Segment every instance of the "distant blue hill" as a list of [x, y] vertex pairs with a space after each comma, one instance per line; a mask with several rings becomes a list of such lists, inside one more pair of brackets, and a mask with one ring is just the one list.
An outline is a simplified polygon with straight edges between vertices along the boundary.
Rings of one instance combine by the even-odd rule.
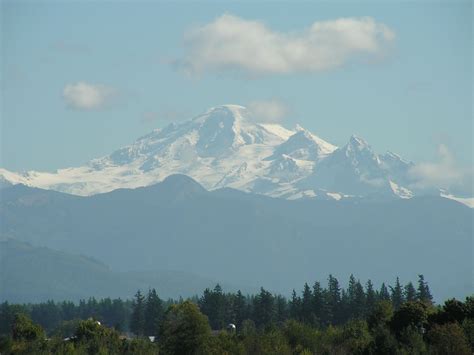
[[[102, 298], [106, 297], [128, 299], [132, 298], [139, 288], [145, 293], [150, 288], [155, 288], [162, 299], [194, 296], [208, 287], [213, 288], [217, 282], [191, 273], [175, 271], [139, 271], [121, 272], [113, 271], [107, 266], [92, 258], [54, 250], [44, 247], [36, 247], [24, 242], [9, 239], [0, 242], [0, 301], [20, 302], [24, 303], [51, 300], [61, 301], [66, 300], [77, 301], [91, 297]], [[235, 291], [235, 287], [222, 284], [225, 289]]]
[[[18, 185], [2, 189], [0, 211], [2, 236], [66, 252], [91, 256], [119, 271], [162, 269], [196, 273], [210, 279], [240, 285], [260, 285], [274, 291], [289, 294], [293, 288], [300, 289], [304, 282], [323, 281], [330, 272], [344, 282], [351, 272], [363, 282], [369, 278], [378, 285], [383, 281], [392, 282], [398, 275], [402, 282], [415, 281], [419, 273], [424, 274], [438, 301], [448, 297], [463, 297], [473, 292], [472, 263], [473, 210], [454, 201], [437, 197], [422, 197], [405, 200], [370, 201], [357, 200], [335, 201], [298, 200], [291, 201], [244, 193], [229, 189], [208, 192], [192, 179], [183, 175], [173, 175], [159, 184], [132, 190], [122, 189], [88, 197], [80, 197]], [[15, 277], [1, 271], [4, 283]], [[92, 271], [90, 277], [97, 277]]]

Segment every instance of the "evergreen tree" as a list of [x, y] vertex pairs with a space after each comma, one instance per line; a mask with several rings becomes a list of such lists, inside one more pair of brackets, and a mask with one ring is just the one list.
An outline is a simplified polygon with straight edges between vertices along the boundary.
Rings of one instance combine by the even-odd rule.
[[127, 321], [129, 314], [129, 310], [125, 302], [120, 299], [114, 299], [112, 302], [112, 314], [111, 318], [109, 322], [116, 330], [121, 331], [125, 330]]
[[301, 309], [301, 301], [300, 297], [298, 297], [294, 289], [293, 289], [292, 293], [292, 297], [290, 303], [289, 302], [290, 313], [290, 317], [293, 319], [298, 320], [300, 319]]
[[276, 321], [280, 324], [284, 323], [288, 318], [288, 304], [286, 298], [280, 295], [277, 295], [275, 299], [276, 319]]
[[271, 293], [262, 288], [260, 292], [254, 299], [254, 316], [255, 322], [258, 327], [265, 327], [271, 324], [275, 319], [274, 297]]
[[76, 311], [76, 307], [74, 303], [70, 301], [64, 301], [63, 303], [62, 301], [60, 308], [61, 308], [62, 320], [71, 320], [77, 317]]
[[130, 322], [130, 329], [135, 335], [140, 336], [144, 335], [145, 327], [145, 298], [142, 294], [140, 290], [138, 290], [133, 301], [132, 306], [132, 312]]
[[159, 331], [159, 327], [163, 316], [164, 310], [163, 311], [162, 300], [158, 296], [155, 289], [151, 289], [153, 290], [149, 290], [146, 301], [144, 319], [145, 317], [145, 335], [150, 336], [157, 336]]
[[355, 292], [355, 288], [356, 280], [353, 274], [351, 274], [349, 278], [347, 292], [350, 302], [353, 302]]
[[100, 319], [100, 314], [98, 301], [94, 298], [96, 297], [92, 297], [88, 299], [87, 304], [88, 318], [99, 319]]
[[386, 283], [382, 283], [380, 290], [378, 294], [378, 300], [381, 301], [390, 301], [390, 295], [388, 290], [385, 284]]
[[338, 280], [330, 274], [328, 278], [328, 289], [326, 293], [326, 298], [327, 298], [326, 302], [328, 307], [328, 317], [329, 322], [333, 324], [337, 324], [340, 318], [341, 314], [341, 291]]
[[221, 286], [218, 283], [213, 290], [206, 289], [203, 294], [199, 302], [200, 310], [208, 317], [211, 329], [221, 329], [225, 327], [225, 295], [223, 294]]
[[315, 282], [313, 286], [313, 311], [314, 313], [318, 323], [321, 324], [326, 320], [326, 310], [324, 296], [324, 291], [321, 286], [319, 282]]
[[102, 299], [98, 302], [98, 311], [100, 315], [100, 319], [101, 323], [105, 325], [111, 326], [114, 325], [109, 322], [112, 316], [112, 301], [110, 297], [106, 297], [108, 298]]
[[347, 291], [347, 301], [343, 302], [343, 303], [348, 305], [344, 308], [346, 308], [344, 313], [348, 314], [347, 315], [347, 319], [353, 318], [354, 317], [355, 309], [355, 288], [356, 280], [353, 274], [351, 274], [349, 278], [348, 286]]
[[304, 285], [301, 303], [301, 313], [299, 318], [304, 322], [308, 324], [312, 324], [314, 322], [315, 318], [313, 312], [313, 299], [311, 290], [308, 284], [306, 282]]
[[370, 314], [374, 308], [375, 305], [377, 301], [377, 296], [372, 283], [369, 279], [366, 284], [366, 310], [367, 310], [366, 314]]
[[365, 293], [362, 285], [359, 280], [355, 283], [354, 287], [354, 291], [352, 303], [353, 312], [353, 316], [356, 318], [362, 318], [365, 316], [366, 312], [366, 304], [367, 302]]
[[54, 301], [47, 301], [47, 302], [34, 305], [31, 310], [31, 320], [35, 323], [41, 324], [45, 329], [52, 329], [56, 328], [59, 324], [61, 319], [60, 308], [55, 305]]
[[432, 297], [428, 284], [425, 282], [424, 277], [421, 273], [419, 276], [418, 274], [418, 283], [417, 296], [417, 300], [428, 304], [432, 304]]
[[86, 300], [81, 299], [79, 302], [78, 309], [76, 313], [79, 319], [86, 319], [88, 318], [87, 309], [87, 305], [85, 301]]
[[353, 310], [351, 307], [349, 294], [346, 290], [342, 288], [341, 291], [341, 299], [339, 303], [339, 305], [336, 309], [335, 315], [336, 317], [334, 321], [335, 324], [341, 324], [352, 318], [353, 318]]
[[417, 298], [416, 290], [412, 282], [408, 282], [406, 286], [404, 288], [404, 296], [406, 301], [409, 302], [414, 302]]
[[248, 318], [247, 309], [246, 299], [245, 298], [242, 294], [240, 290], [238, 290], [236, 296], [235, 294], [234, 300], [232, 304], [233, 306], [234, 322], [238, 329], [240, 329], [244, 320]]
[[364, 290], [359, 280], [356, 280], [353, 274], [351, 274], [349, 280], [347, 292], [348, 300], [348, 307], [347, 314], [348, 318], [360, 318], [364, 316], [365, 312], [365, 306], [366, 302]]
[[390, 286], [391, 294], [391, 299], [394, 310], [398, 310], [404, 301], [404, 299], [403, 290], [398, 277], [397, 276], [396, 281], [396, 282], [394, 287]]
[[216, 329], [220, 329], [224, 327], [225, 327], [225, 296], [221, 287], [220, 284], [216, 284], [216, 285], [213, 291], [214, 299], [214, 304], [216, 309], [215, 316], [215, 322], [217, 326]]

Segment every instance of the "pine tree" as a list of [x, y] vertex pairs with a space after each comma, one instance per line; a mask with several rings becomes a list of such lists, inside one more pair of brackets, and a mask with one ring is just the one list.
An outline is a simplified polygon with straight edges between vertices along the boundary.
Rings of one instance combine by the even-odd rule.
[[240, 329], [243, 321], [248, 318], [247, 309], [246, 299], [245, 298], [242, 294], [240, 290], [238, 290], [233, 302], [233, 306], [234, 322], [238, 329]]
[[97, 300], [93, 297], [92, 297], [88, 299], [86, 306], [87, 314], [87, 318], [99, 319], [98, 303]]
[[341, 317], [341, 291], [338, 280], [330, 274], [328, 278], [328, 288], [326, 296], [327, 296], [327, 302], [329, 314], [329, 321], [333, 324], [337, 324]]
[[304, 322], [308, 324], [312, 324], [314, 321], [313, 306], [312, 293], [310, 288], [308, 284], [306, 283], [305, 282], [302, 295], [301, 306], [301, 310], [300, 319]]
[[341, 292], [341, 299], [335, 313], [336, 319], [334, 320], [335, 324], [340, 324], [344, 323], [353, 317], [352, 310], [350, 303], [349, 293], [344, 289], [342, 287]]
[[110, 322], [110, 323], [116, 330], [121, 331], [125, 329], [125, 326], [127, 321], [128, 315], [127, 308], [124, 302], [120, 299], [114, 299], [112, 302], [112, 316]]
[[288, 304], [286, 298], [280, 295], [277, 295], [275, 299], [276, 319], [277, 322], [281, 324], [285, 322], [288, 317]]
[[326, 314], [324, 295], [324, 291], [321, 286], [319, 282], [315, 282], [313, 286], [313, 311], [317, 320], [318, 323], [321, 324], [327, 319], [325, 312]]
[[153, 290], [149, 290], [146, 301], [145, 312], [144, 319], [145, 317], [145, 335], [152, 336], [158, 336], [159, 328], [164, 312], [162, 304], [162, 300], [158, 296], [155, 289], [151, 289]]
[[301, 298], [297, 296], [297, 295], [294, 289], [293, 288], [292, 294], [292, 298], [289, 305], [290, 307], [290, 316], [291, 318], [296, 320], [300, 320], [301, 308]]
[[366, 304], [367, 302], [365, 293], [362, 285], [358, 279], [354, 287], [354, 292], [352, 304], [353, 310], [353, 316], [356, 318], [362, 318], [365, 316], [366, 312]]
[[271, 293], [262, 288], [260, 292], [254, 299], [254, 316], [255, 322], [258, 327], [265, 327], [271, 324], [275, 320], [275, 316], [274, 297]]
[[425, 282], [424, 277], [421, 273], [419, 276], [418, 274], [418, 283], [417, 298], [418, 300], [428, 304], [432, 304], [432, 297], [428, 284]]
[[222, 329], [226, 325], [225, 322], [225, 295], [223, 294], [221, 286], [218, 283], [213, 290], [206, 289], [203, 295], [199, 301], [199, 305], [201, 310], [208, 318], [212, 329]]
[[351, 274], [349, 279], [347, 291], [350, 302], [352, 302], [354, 298], [355, 290], [356, 279], [355, 278], [353, 274]]
[[356, 280], [353, 274], [351, 274], [349, 280], [348, 288], [347, 293], [349, 305], [348, 306], [347, 314], [349, 318], [359, 318], [363, 317], [365, 313], [366, 299], [364, 291], [362, 286], [359, 280]]
[[374, 308], [375, 305], [377, 301], [377, 297], [372, 284], [371, 280], [368, 280], [366, 284], [366, 310], [367, 310], [366, 314], [370, 314]]
[[144, 335], [145, 327], [145, 298], [142, 294], [140, 290], [138, 290], [132, 303], [132, 313], [130, 321], [130, 329], [135, 335], [140, 336]]
[[77, 317], [76, 312], [76, 308], [73, 302], [69, 301], [63, 301], [61, 305], [61, 312], [63, 316], [63, 320], [71, 320]]
[[408, 283], [404, 288], [404, 296], [407, 302], [412, 302], [416, 300], [417, 298], [416, 290], [412, 282], [408, 282]]
[[225, 327], [226, 326], [225, 317], [225, 296], [221, 287], [220, 284], [216, 284], [216, 285], [213, 291], [214, 296], [215, 318], [216, 328], [214, 329], [221, 329]]
[[402, 287], [400, 283], [398, 276], [394, 287], [390, 286], [392, 303], [394, 310], [398, 310], [404, 301], [404, 297]]
[[381, 301], [390, 301], [390, 295], [388, 290], [385, 284], [386, 283], [382, 283], [380, 290], [378, 294], [378, 300]]

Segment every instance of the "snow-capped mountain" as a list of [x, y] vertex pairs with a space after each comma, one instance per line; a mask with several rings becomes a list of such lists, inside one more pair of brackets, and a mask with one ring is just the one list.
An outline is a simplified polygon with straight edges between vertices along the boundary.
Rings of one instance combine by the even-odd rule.
[[336, 150], [320, 163], [312, 173], [298, 182], [298, 186], [304, 188], [323, 189], [327, 191], [342, 191], [352, 196], [361, 196], [377, 194], [386, 195], [390, 195], [394, 194], [402, 198], [408, 198], [413, 196], [412, 192], [406, 188], [400, 186], [401, 183], [409, 183], [405, 178], [409, 168], [413, 163], [407, 162], [392, 153], [388, 153], [382, 156], [375, 153], [367, 142], [361, 138], [353, 135], [345, 146]]
[[383, 155], [376, 154], [362, 138], [352, 136], [346, 145], [339, 148], [299, 126], [292, 130], [277, 124], [258, 123], [246, 108], [238, 105], [224, 105], [215, 107], [192, 119], [181, 123], [172, 123], [162, 129], [157, 129], [107, 156], [93, 160], [81, 167], [61, 169], [53, 173], [30, 171], [20, 175], [0, 168], [0, 182], [2, 186], [18, 183], [80, 195], [90, 195], [109, 191], [119, 188], [132, 188], [154, 184], [173, 174], [184, 174], [192, 177], [209, 190], [230, 187], [250, 192], [291, 199], [306, 197], [328, 199], [371, 196], [409, 198], [416, 194], [410, 187], [408, 171], [413, 164], [390, 152]]

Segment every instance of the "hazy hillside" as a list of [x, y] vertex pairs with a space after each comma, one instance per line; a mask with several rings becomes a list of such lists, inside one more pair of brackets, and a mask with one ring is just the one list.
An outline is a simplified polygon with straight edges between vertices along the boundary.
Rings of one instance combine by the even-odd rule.
[[208, 192], [190, 178], [176, 174], [158, 185], [132, 190], [119, 190], [89, 197], [76, 197], [48, 191], [16, 186], [3, 190], [1, 207], [2, 233], [7, 236], [61, 250], [93, 256], [118, 270], [165, 269], [191, 271], [211, 279], [242, 285], [262, 285], [276, 291], [287, 293], [305, 281], [321, 280], [331, 272], [343, 280], [352, 272], [363, 279], [369, 278], [378, 283], [400, 276], [401, 280], [415, 280], [418, 273], [423, 273], [429, 281], [435, 295], [441, 299], [454, 296], [463, 297], [472, 292], [472, 227], [473, 210], [453, 201], [435, 197], [430, 197], [373, 202], [364, 201], [323, 201], [305, 200], [291, 201], [247, 194], [230, 189]]
[[215, 282], [190, 273], [168, 271], [150, 272], [115, 272], [105, 265], [91, 258], [58, 251], [43, 247], [34, 247], [28, 244], [9, 239], [0, 243], [0, 301], [7, 300], [11, 302], [37, 302], [51, 299], [58, 300], [73, 300], [86, 299], [90, 297], [119, 297], [128, 299], [139, 289], [146, 291], [150, 288], [156, 288], [161, 297], [165, 299], [169, 297], [190, 296], [202, 291], [205, 287], [213, 287]]

